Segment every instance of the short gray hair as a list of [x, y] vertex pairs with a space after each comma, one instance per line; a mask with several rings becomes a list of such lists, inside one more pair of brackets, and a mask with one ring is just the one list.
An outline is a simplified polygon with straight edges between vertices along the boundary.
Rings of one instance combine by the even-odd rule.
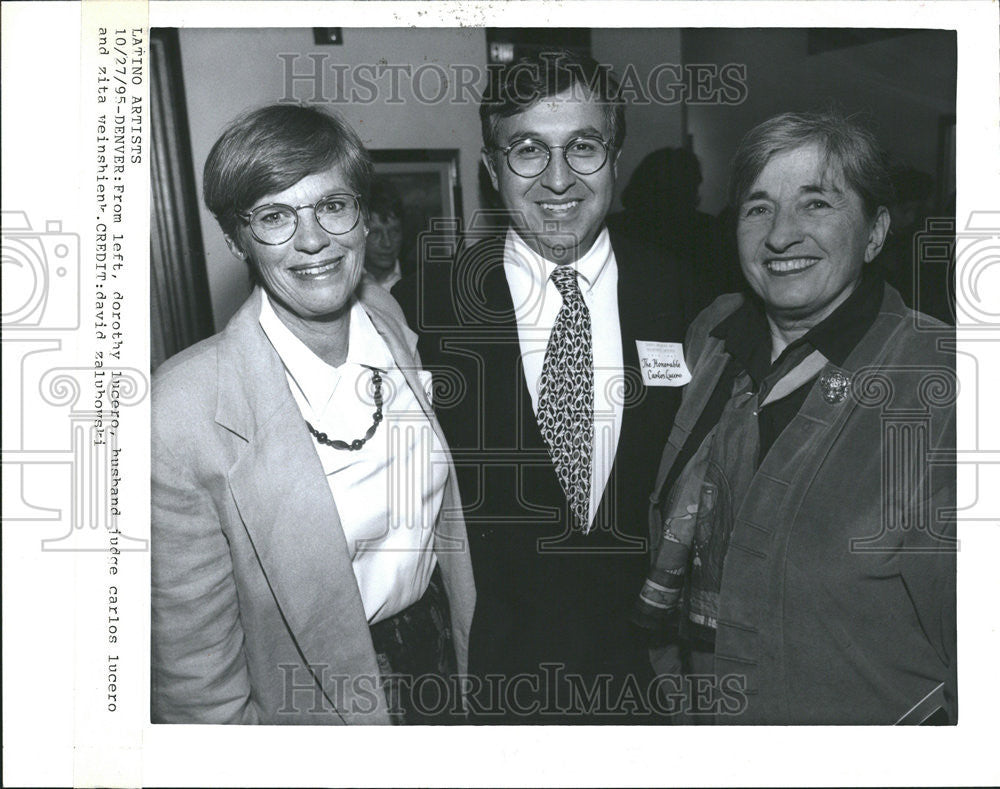
[[828, 164], [834, 162], [839, 164], [847, 185], [860, 196], [866, 216], [873, 218], [879, 207], [889, 205], [893, 199], [893, 189], [884, 154], [872, 132], [855, 121], [835, 112], [818, 113], [786, 113], [771, 118], [758, 125], [744, 136], [733, 159], [729, 189], [729, 201], [735, 207], [739, 206], [773, 155], [816, 143], [826, 154]]

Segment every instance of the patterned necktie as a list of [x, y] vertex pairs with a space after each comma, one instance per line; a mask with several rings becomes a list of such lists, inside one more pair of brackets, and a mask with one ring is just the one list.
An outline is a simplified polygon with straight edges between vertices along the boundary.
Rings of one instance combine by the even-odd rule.
[[537, 419], [542, 435], [549, 448], [556, 472], [579, 528], [585, 532], [589, 530], [589, 518], [593, 437], [594, 379], [590, 313], [583, 299], [575, 270], [568, 265], [556, 266], [551, 277], [563, 300], [548, 342], [539, 383]]

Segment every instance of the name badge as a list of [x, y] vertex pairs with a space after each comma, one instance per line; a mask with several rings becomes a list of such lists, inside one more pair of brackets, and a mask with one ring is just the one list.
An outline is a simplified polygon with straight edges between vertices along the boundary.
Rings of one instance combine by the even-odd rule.
[[686, 385], [692, 378], [684, 359], [682, 343], [647, 341], [636, 340], [641, 372], [645, 386], [665, 386], [676, 387]]

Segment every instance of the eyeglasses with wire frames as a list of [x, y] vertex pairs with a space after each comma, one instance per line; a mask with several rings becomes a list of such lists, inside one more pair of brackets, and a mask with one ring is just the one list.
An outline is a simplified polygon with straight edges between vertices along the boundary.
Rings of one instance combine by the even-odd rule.
[[597, 137], [581, 136], [572, 139], [564, 145], [549, 145], [539, 140], [528, 138], [515, 141], [505, 148], [491, 148], [504, 155], [509, 169], [517, 175], [523, 177], [535, 177], [544, 172], [550, 162], [552, 150], [559, 149], [570, 169], [581, 175], [590, 175], [602, 169], [608, 158], [610, 142]]
[[331, 235], [343, 235], [354, 229], [358, 223], [361, 211], [359, 197], [349, 193], [333, 193], [320, 198], [315, 204], [295, 206], [278, 203], [264, 205], [247, 212], [237, 213], [238, 217], [248, 224], [252, 234], [257, 241], [266, 245], [279, 245], [288, 241], [295, 235], [299, 221], [298, 211], [312, 208], [317, 224]]

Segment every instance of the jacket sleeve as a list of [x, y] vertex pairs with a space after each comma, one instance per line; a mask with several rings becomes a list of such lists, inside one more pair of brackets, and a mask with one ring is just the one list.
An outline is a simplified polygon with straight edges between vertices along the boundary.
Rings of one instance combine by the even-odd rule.
[[258, 723], [258, 712], [253, 702], [231, 556], [210, 491], [194, 477], [189, 464], [173, 454], [154, 431], [152, 463], [152, 617], [151, 697], [153, 722], [218, 723]]

